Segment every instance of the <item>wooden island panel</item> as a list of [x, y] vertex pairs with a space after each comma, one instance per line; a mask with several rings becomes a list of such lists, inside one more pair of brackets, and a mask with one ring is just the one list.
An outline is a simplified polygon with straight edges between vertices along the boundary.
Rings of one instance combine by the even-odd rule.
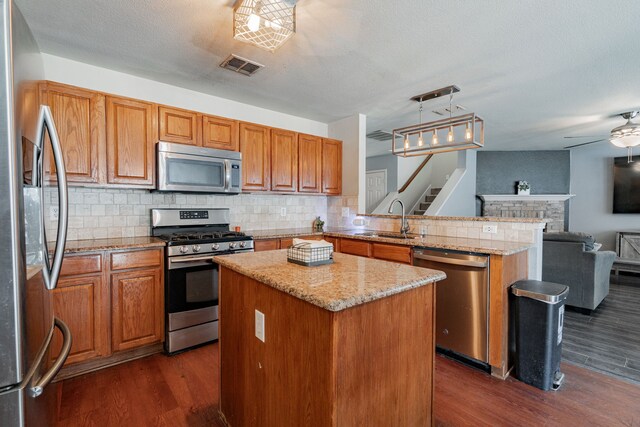
[[[336, 312], [326, 310], [221, 266], [220, 305], [220, 417], [230, 426], [258, 426], [307, 425], [330, 426], [372, 425], [432, 425], [432, 410], [434, 355], [434, 288], [431, 284]], [[255, 337], [255, 309], [265, 314], [265, 343]]]
[[515, 329], [509, 324], [510, 316], [509, 298], [511, 285], [520, 280], [526, 279], [528, 270], [527, 265], [527, 252], [523, 251], [512, 255], [490, 255], [490, 277], [489, 296], [490, 300], [489, 325], [489, 360], [492, 375], [502, 379], [507, 377], [513, 365], [513, 360], [510, 360], [509, 341], [509, 332]]

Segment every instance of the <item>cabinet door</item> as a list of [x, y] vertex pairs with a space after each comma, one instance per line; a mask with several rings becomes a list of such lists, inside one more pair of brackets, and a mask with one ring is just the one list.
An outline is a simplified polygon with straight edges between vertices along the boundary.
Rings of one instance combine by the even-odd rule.
[[411, 247], [405, 246], [387, 244], [377, 243], [373, 243], [372, 246], [373, 257], [379, 259], [398, 262], [408, 264], [412, 264], [411, 253]]
[[198, 114], [195, 112], [167, 107], [159, 106], [159, 140], [163, 141], [193, 145], [199, 145], [198, 130]]
[[238, 151], [238, 122], [234, 120], [218, 117], [205, 115], [202, 119], [202, 145], [208, 148], [221, 149], [234, 151]]
[[341, 239], [339, 238], [327, 236], [323, 236], [323, 239], [328, 242], [333, 244], [334, 248], [334, 252], [340, 252], [340, 241]]
[[[52, 310], [55, 316], [65, 322], [70, 329], [72, 336], [72, 347], [65, 365], [69, 365], [108, 354], [109, 345], [108, 340], [108, 297], [106, 285], [104, 286], [100, 275], [80, 277], [74, 276], [61, 278], [56, 288], [52, 292]], [[55, 334], [50, 354], [55, 357], [59, 354], [62, 344], [61, 334]]]
[[111, 274], [112, 326], [112, 351], [118, 351], [130, 349], [150, 344], [161, 342], [163, 338], [164, 319], [163, 288], [160, 269], [146, 269]]
[[322, 190], [321, 180], [322, 174], [322, 138], [309, 135], [299, 134], [298, 139], [298, 157], [299, 161], [298, 192], [315, 193], [320, 193]]
[[262, 251], [275, 250], [280, 248], [280, 240], [278, 239], [264, 239], [262, 240], [255, 240], [254, 243], [254, 251], [259, 252], [257, 251]]
[[135, 100], [113, 97], [107, 97], [107, 178], [109, 184], [124, 184], [144, 188], [154, 188], [154, 150], [157, 139], [157, 108], [152, 104]]
[[298, 170], [298, 158], [297, 137], [295, 132], [277, 129], [272, 129], [271, 134], [271, 190], [278, 191], [295, 192], [297, 188]]
[[[105, 97], [101, 94], [91, 91], [70, 86], [49, 82], [41, 85], [40, 99], [42, 103], [50, 107], [56, 126], [61, 144], [67, 175], [68, 183], [104, 183], [104, 167], [101, 166], [105, 144]], [[48, 156], [51, 160], [48, 170], [55, 172], [53, 156]], [[45, 145], [50, 148], [50, 142]], [[52, 178], [56, 175], [52, 172]]]
[[372, 253], [371, 244], [367, 242], [353, 239], [340, 239], [340, 252], [355, 255], [367, 257], [371, 257]]
[[322, 139], [322, 192], [326, 194], [338, 195], [341, 194], [342, 188], [342, 142], [337, 140], [327, 139]]
[[268, 191], [270, 188], [270, 146], [269, 139], [270, 129], [266, 127], [247, 123], [240, 123], [240, 150], [242, 154], [242, 170], [243, 180], [242, 187], [243, 191]]

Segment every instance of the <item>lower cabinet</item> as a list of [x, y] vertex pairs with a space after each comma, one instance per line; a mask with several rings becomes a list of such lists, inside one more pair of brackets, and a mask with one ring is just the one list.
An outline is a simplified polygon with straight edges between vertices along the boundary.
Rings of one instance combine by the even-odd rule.
[[[293, 244], [293, 238], [275, 238], [273, 239], [260, 239], [254, 241], [254, 251], [258, 252], [261, 251], [274, 250], [281, 249], [285, 249]], [[321, 235], [308, 235], [306, 236], [297, 236], [296, 238], [307, 240], [320, 240], [324, 237]]]
[[[111, 357], [124, 350], [132, 350], [162, 342], [164, 337], [164, 312], [163, 249], [150, 249], [100, 252], [65, 256], [58, 285], [52, 292], [51, 307], [54, 314], [69, 326], [72, 336], [72, 347], [65, 366], [75, 365], [87, 361], [93, 368], [110, 363]], [[61, 335], [55, 334], [51, 355], [58, 355], [62, 344]]]
[[112, 340], [112, 348], [114, 352], [138, 347], [163, 341], [164, 316], [163, 303], [163, 289], [160, 269], [145, 269], [111, 274], [111, 296], [112, 314], [111, 318]]
[[335, 251], [359, 256], [370, 257], [378, 259], [407, 264], [412, 264], [412, 251], [410, 246], [389, 244], [385, 243], [371, 242], [356, 239], [340, 238], [335, 238], [325, 237], [326, 241], [331, 241], [334, 245]]
[[[61, 277], [56, 288], [52, 292], [52, 307], [54, 316], [64, 321], [70, 329], [72, 336], [72, 347], [66, 363], [68, 365], [99, 357], [109, 355], [108, 319], [109, 315], [107, 288], [100, 275], [95, 275], [76, 277]], [[59, 354], [62, 344], [62, 338], [60, 334], [55, 334], [50, 353], [53, 359]]]

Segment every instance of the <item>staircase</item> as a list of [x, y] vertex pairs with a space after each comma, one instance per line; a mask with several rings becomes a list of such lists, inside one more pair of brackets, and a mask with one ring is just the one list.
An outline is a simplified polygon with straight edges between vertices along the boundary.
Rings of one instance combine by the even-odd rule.
[[413, 211], [412, 215], [424, 215], [426, 211], [432, 203], [436, 198], [442, 188], [431, 188], [430, 194], [425, 196], [424, 202], [420, 202], [418, 208]]

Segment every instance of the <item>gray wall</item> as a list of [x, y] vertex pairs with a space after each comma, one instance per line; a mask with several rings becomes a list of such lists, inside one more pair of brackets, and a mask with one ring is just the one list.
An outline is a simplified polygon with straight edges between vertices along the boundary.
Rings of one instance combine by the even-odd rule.
[[[603, 244], [603, 249], [615, 250], [615, 231], [640, 230], [640, 214], [613, 214], [613, 157], [626, 157], [626, 150], [612, 146], [609, 142], [602, 142], [573, 150], [571, 166], [571, 187], [575, 197], [570, 201], [571, 205], [571, 231], [579, 231], [593, 234], [597, 241]], [[638, 154], [637, 148], [634, 154]]]
[[[516, 181], [526, 180], [531, 186], [531, 194], [567, 194], [571, 192], [571, 153], [567, 150], [552, 151], [479, 151], [477, 155], [477, 177], [476, 188], [477, 194], [516, 194]], [[570, 205], [568, 201], [565, 207], [565, 228], [569, 227], [570, 214], [569, 209]], [[478, 200], [477, 207], [479, 211], [481, 205]]]
[[366, 171], [387, 169], [387, 193], [398, 190], [398, 164], [396, 156], [390, 154], [388, 155], [369, 157], [366, 158]]

